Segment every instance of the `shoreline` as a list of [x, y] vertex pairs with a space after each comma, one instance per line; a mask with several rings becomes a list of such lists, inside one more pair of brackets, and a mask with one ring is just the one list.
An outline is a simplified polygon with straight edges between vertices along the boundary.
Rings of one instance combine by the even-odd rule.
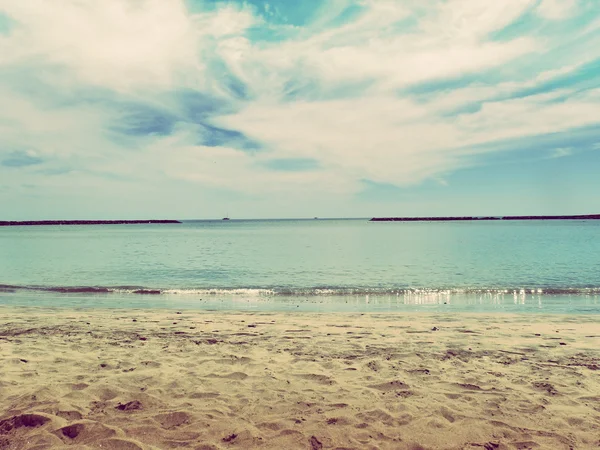
[[41, 221], [0, 221], [0, 227], [5, 226], [47, 226], [70, 225], [111, 225], [134, 224], [181, 224], [182, 222], [175, 220], [43, 220]]
[[[141, 305], [134, 307], [123, 306], [117, 307], [74, 305], [64, 305], [58, 306], [50, 304], [21, 305], [5, 304], [0, 303], [0, 312], [7, 315], [11, 315], [17, 312], [24, 313], [44, 313], [60, 315], [75, 313], [103, 316], [113, 316], [119, 314], [169, 315], [175, 314], [179, 315], [186, 314], [198, 316], [203, 315], [244, 316], [279, 316], [292, 319], [312, 316], [337, 320], [356, 320], [360, 318], [379, 320], [388, 320], [402, 319], [413, 316], [423, 318], [441, 318], [449, 322], [474, 321], [484, 318], [492, 322], [510, 319], [527, 322], [532, 315], [537, 321], [558, 322], [575, 322], [579, 320], [586, 322], [597, 322], [600, 326], [600, 316], [596, 314], [563, 312], [550, 312], [539, 310], [535, 313], [528, 311], [493, 311], [479, 310], [463, 311], [422, 309], [402, 310], [303, 310], [296, 309], [282, 310], [258, 309], [191, 309], [183, 307], [176, 308], [183, 305], [173, 305], [166, 307], [153, 307]], [[0, 321], [0, 327], [5, 326], [4, 322]]]
[[57, 448], [70, 444], [121, 450], [187, 448], [207, 450], [232, 448], [295, 449], [439, 449], [590, 448], [600, 444], [596, 429], [600, 426], [600, 354], [597, 316], [563, 315], [407, 313], [298, 313], [58, 309], [34, 307], [1, 307], [4, 319], [0, 325], [0, 394], [0, 441], [12, 450]]
[[425, 221], [438, 221], [442, 222], [451, 221], [528, 221], [567, 220], [600, 220], [600, 214], [591, 214], [589, 215], [547, 215], [531, 216], [527, 215], [523, 216], [457, 216], [435, 217], [374, 217], [369, 220], [371, 222], [379, 222], [398, 221], [402, 222]]
[[0, 307], [19, 307], [36, 306], [62, 309], [77, 308], [85, 310], [101, 310], [136, 309], [158, 311], [184, 310], [193, 312], [216, 310], [225, 312], [320, 313], [348, 314], [353, 313], [388, 313], [392, 314], [413, 313], [483, 314], [572, 315], [584, 314], [598, 316], [600, 312], [600, 294], [595, 290], [588, 292], [557, 294], [535, 293], [503, 293], [451, 294], [435, 292], [412, 293], [404, 295], [298, 295], [294, 296], [276, 295], [261, 295], [254, 292], [237, 291], [216, 293], [208, 292], [154, 292], [147, 294], [131, 292], [105, 292], [101, 290], [90, 292], [86, 289], [74, 289], [68, 292], [61, 292], [13, 289], [0, 285]]

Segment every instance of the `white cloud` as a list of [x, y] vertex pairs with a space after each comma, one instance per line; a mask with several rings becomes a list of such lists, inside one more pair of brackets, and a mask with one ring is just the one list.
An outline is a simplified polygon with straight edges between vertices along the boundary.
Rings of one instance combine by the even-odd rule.
[[413, 11], [399, 2], [367, 2], [370, 8], [353, 22], [334, 29], [321, 31], [305, 39], [256, 47], [246, 40], [238, 40], [222, 47], [221, 56], [233, 67], [238, 75], [257, 90], [259, 94], [274, 97], [281, 93], [286, 81], [300, 74], [331, 84], [364, 80], [377, 80], [378, 90], [389, 90], [413, 83], [458, 76], [500, 66], [516, 58], [543, 49], [542, 44], [528, 37], [517, 38], [506, 42], [491, 42], [486, 39], [487, 34], [509, 23], [535, 2], [528, 0], [512, 0], [508, 2], [486, 3], [470, 0], [462, 0], [457, 2], [440, 3], [440, 10], [424, 18], [415, 30], [404, 30], [396, 24], [402, 20], [412, 18]]
[[254, 138], [266, 143], [281, 156], [314, 158], [356, 179], [362, 177], [398, 185], [408, 185], [454, 169], [465, 163], [459, 157], [484, 151], [484, 145], [492, 142], [555, 132], [597, 123], [600, 112], [600, 105], [592, 97], [560, 103], [547, 103], [548, 96], [533, 96], [528, 98], [483, 104], [481, 111], [456, 118], [438, 118], [436, 101], [425, 105], [399, 99], [386, 98], [354, 99], [341, 101], [254, 105], [239, 113], [223, 119], [223, 124], [241, 130]]
[[494, 43], [445, 45], [427, 48], [412, 48], [408, 51], [403, 39], [397, 39], [389, 42], [350, 48], [340, 47], [313, 53], [312, 60], [319, 76], [331, 81], [356, 80], [375, 78], [381, 80], [385, 88], [398, 88], [413, 83], [459, 76], [493, 67], [522, 55], [535, 51], [538, 47], [529, 39], [521, 39], [506, 43]]
[[103, 152], [101, 147], [104, 142], [103, 129], [109, 118], [109, 114], [105, 111], [97, 109], [91, 106], [75, 106], [49, 110], [45, 108], [28, 98], [0, 85], [0, 96], [3, 106], [0, 110], [0, 142], [4, 148], [31, 148], [35, 149], [45, 156], [60, 156], [64, 157], [76, 155], [83, 157], [91, 157], [96, 151]]
[[213, 13], [192, 15], [188, 13], [182, 0], [165, 1], [159, 0], [116, 0], [90, 1], [60, 0], [52, 2], [41, 0], [16, 1], [2, 0], [0, 6], [19, 24], [10, 36], [0, 40], [0, 66], [19, 63], [57, 65], [68, 69], [78, 82], [124, 91], [146, 88], [171, 88], [189, 84], [201, 87], [205, 66], [203, 55], [212, 39], [238, 34], [256, 21], [249, 12], [228, 7]]
[[506, 0], [495, 2], [484, 2], [477, 0], [455, 0], [447, 2], [437, 2], [440, 6], [436, 14], [432, 14], [431, 18], [423, 21], [421, 27], [431, 36], [440, 36], [445, 39], [460, 40], [476, 40], [487, 37], [489, 33], [501, 29], [510, 24], [530, 8], [535, 5], [537, 0]]
[[[507, 69], [513, 61], [553, 50], [561, 41], [522, 36], [495, 42], [488, 37], [536, 6], [537, 0], [508, 0], [493, 3], [478, 0], [385, 2], [379, 0], [363, 1], [364, 13], [348, 23], [327, 29], [325, 25], [344, 7], [342, 2], [322, 11], [323, 16], [292, 39], [281, 42], [253, 42], [245, 31], [263, 22], [247, 8], [227, 6], [203, 13], [189, 13], [182, 0], [55, 0], [0, 0], [0, 8], [19, 23], [8, 36], [0, 37], [0, 68], [10, 72], [36, 70], [43, 81], [36, 89], [54, 90], [56, 105], [19, 82], [18, 77], [0, 79], [0, 139], [6, 148], [23, 148], [49, 160], [76, 167], [81, 181], [86, 173], [107, 174], [148, 184], [180, 180], [214, 188], [235, 190], [268, 198], [276, 191], [310, 197], [327, 191], [337, 195], [359, 191], [363, 179], [404, 186], [431, 178], [443, 184], [444, 175], [468, 164], [468, 157], [488, 150], [494, 142], [564, 131], [597, 123], [600, 116], [599, 93], [591, 90], [578, 94], [566, 87], [543, 94], [514, 99], [522, 89], [533, 88], [580, 69], [582, 61], [573, 62], [568, 55], [545, 61], [544, 70], [525, 75], [520, 65]], [[96, 89], [123, 102], [143, 102], [178, 113], [172, 91], [186, 88], [217, 96], [233, 105], [233, 114], [209, 117], [212, 124], [242, 132], [266, 147], [254, 154], [227, 147], [200, 146], [194, 124], [178, 124], [170, 137], [149, 136], [132, 144], [133, 138], [116, 141], [106, 132], [122, 114], [118, 107], [104, 102], [86, 103], [73, 98], [78, 89]], [[447, 80], [494, 70], [493, 80], [445, 88], [419, 99], [404, 90], [414, 85]], [[318, 171], [280, 172], [266, 169], [269, 159], [307, 158], [318, 162]], [[219, 71], [211, 65], [216, 62], [245, 84], [252, 99], [241, 101], [231, 96]], [[545, 18], [559, 19], [560, 2], [543, 1], [536, 9]], [[342, 87], [365, 81], [370, 87], [351, 91], [345, 96], [331, 94]], [[310, 95], [286, 97], [294, 83], [305, 87]], [[598, 49], [585, 52], [586, 61], [600, 57]], [[33, 167], [26, 177], [36, 178]], [[40, 183], [58, 183], [39, 178]], [[87, 182], [96, 190], [96, 181]]]
[[542, 0], [537, 9], [538, 14], [544, 18], [552, 20], [566, 19], [574, 14], [577, 6], [578, 0]]
[[573, 148], [569, 147], [560, 147], [553, 149], [553, 150], [550, 157], [553, 158], [559, 158], [569, 156], [573, 154]]

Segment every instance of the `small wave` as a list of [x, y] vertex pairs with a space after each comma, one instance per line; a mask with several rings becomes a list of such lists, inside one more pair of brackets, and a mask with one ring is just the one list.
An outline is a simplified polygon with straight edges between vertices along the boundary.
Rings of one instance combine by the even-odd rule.
[[14, 292], [19, 290], [42, 291], [61, 293], [108, 293], [112, 292], [112, 289], [107, 287], [83, 286], [28, 286], [6, 285], [0, 285], [0, 291], [5, 291]]
[[213, 288], [211, 289], [167, 289], [162, 292], [166, 294], [183, 295], [212, 295], [216, 296], [223, 295], [239, 295], [248, 297], [265, 297], [279, 295], [276, 291], [269, 289], [243, 288]]
[[264, 288], [242, 288], [238, 287], [224, 288], [160, 288], [137, 286], [49, 286], [28, 285], [24, 286], [0, 284], [0, 292], [8, 293], [22, 291], [37, 291], [67, 294], [127, 294], [150, 295], [184, 295], [217, 296], [268, 297], [323, 297], [346, 296], [428, 296], [479, 295], [485, 296], [510, 295], [516, 296], [531, 295], [600, 295], [600, 287], [548, 287], [544, 288], [534, 287], [490, 288], [403, 288], [335, 287], [284, 288], [280, 287]]
[[111, 292], [111, 289], [102, 287], [52, 287], [45, 289], [40, 290], [46, 290], [51, 292], [66, 293], [107, 293]]

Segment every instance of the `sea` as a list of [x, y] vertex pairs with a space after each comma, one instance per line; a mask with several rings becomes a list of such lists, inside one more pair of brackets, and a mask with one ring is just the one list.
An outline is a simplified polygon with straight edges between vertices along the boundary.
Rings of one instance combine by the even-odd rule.
[[191, 220], [176, 224], [28, 226], [0, 227], [0, 305], [37, 306], [59, 308], [189, 309], [241, 311], [381, 312], [435, 311], [440, 312], [487, 312], [565, 314], [600, 314], [600, 220], [397, 222], [371, 222], [365, 219], [250, 220]]

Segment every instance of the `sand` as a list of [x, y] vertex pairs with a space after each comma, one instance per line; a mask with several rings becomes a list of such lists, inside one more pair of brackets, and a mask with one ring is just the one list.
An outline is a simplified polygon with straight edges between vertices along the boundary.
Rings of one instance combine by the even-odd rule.
[[209, 449], [480, 449], [588, 449], [600, 447], [600, 324], [597, 316], [400, 314], [229, 313], [193, 311], [57, 310], [33, 308], [0, 307], [0, 449]]

